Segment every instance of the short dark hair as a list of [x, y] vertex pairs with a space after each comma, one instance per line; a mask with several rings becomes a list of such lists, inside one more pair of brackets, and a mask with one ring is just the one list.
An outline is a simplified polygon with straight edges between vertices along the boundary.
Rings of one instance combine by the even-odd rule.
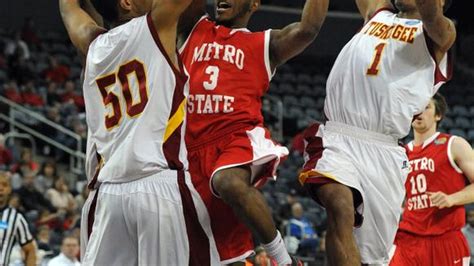
[[118, 0], [91, 0], [92, 5], [93, 5], [97, 12], [101, 15], [105, 22], [110, 23], [108, 24], [113, 23], [117, 21], [119, 17], [118, 6]]
[[432, 98], [433, 101], [435, 106], [435, 115], [442, 117], [438, 123], [437, 122], [438, 126], [446, 115], [447, 109], [448, 111], [448, 106], [446, 100], [444, 96], [438, 92]]

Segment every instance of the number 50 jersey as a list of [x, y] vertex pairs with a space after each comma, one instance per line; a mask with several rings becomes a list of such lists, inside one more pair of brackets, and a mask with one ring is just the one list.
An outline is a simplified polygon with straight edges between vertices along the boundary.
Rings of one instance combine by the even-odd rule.
[[327, 95], [325, 103], [325, 114], [329, 120], [347, 124], [368, 130], [392, 136], [396, 139], [402, 138], [408, 134], [413, 116], [422, 112], [439, 87], [450, 75], [449, 61], [446, 54], [438, 66], [432, 56], [431, 41], [424, 31], [422, 20], [400, 18], [394, 13], [385, 9], [380, 9], [345, 46], [340, 53], [332, 69], [327, 82]]
[[[90, 45], [85, 68], [84, 93], [87, 123], [89, 128], [89, 148], [94, 149], [101, 156], [102, 166], [98, 176], [98, 182], [126, 182], [145, 177], [165, 169], [187, 169], [186, 152], [184, 141], [185, 105], [188, 92], [187, 78], [180, 63], [180, 70], [176, 69], [163, 47], [150, 16], [146, 15], [132, 20], [97, 37]], [[89, 151], [87, 161], [92, 161], [91, 152]]]

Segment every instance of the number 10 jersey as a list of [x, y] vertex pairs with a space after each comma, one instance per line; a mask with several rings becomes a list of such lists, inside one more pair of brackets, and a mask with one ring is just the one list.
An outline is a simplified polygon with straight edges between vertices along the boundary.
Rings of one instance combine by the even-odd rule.
[[423, 24], [421, 20], [400, 18], [390, 10], [382, 9], [377, 12], [345, 46], [338, 56], [327, 81], [327, 96], [325, 102], [325, 115], [329, 120], [392, 136], [396, 139], [402, 138], [408, 134], [413, 116], [422, 112], [439, 87], [450, 77], [451, 72], [446, 54], [438, 66], [432, 56], [431, 41], [423, 29]]
[[83, 88], [86, 107], [86, 120], [89, 128], [87, 162], [94, 162], [92, 149], [101, 156], [101, 169], [98, 176], [98, 182], [126, 182], [149, 176], [166, 169], [186, 170], [188, 165], [184, 138], [185, 108], [189, 87], [182, 65], [179, 70], [175, 67], [165, 51], [150, 16], [149, 15], [136, 18], [97, 37], [90, 45], [86, 63], [84, 84]]

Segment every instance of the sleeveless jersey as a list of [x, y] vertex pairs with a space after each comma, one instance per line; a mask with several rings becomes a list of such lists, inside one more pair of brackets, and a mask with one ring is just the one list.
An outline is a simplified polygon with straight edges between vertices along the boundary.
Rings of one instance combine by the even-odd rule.
[[450, 194], [460, 191], [466, 186], [466, 178], [454, 161], [451, 154], [451, 145], [455, 137], [447, 134], [440, 133], [436, 133], [420, 147], [414, 147], [411, 141], [406, 147], [410, 165], [410, 173], [405, 185], [406, 191], [406, 198], [404, 210], [401, 221], [399, 226], [399, 230], [418, 235], [440, 235], [447, 232], [461, 229], [465, 223], [465, 211], [464, 206], [459, 206], [443, 209], [439, 209], [436, 207], [431, 207], [431, 203], [426, 192], [435, 192], [439, 191]]
[[269, 56], [269, 48], [270, 30], [263, 32], [251, 32], [246, 29], [232, 29], [217, 25], [207, 17], [202, 17], [195, 26], [180, 51], [181, 57], [190, 77], [190, 93], [188, 101], [188, 120], [186, 142], [190, 145], [225, 135], [239, 128], [264, 124], [261, 112], [261, 98], [268, 88], [272, 74], [270, 69]]
[[83, 90], [86, 107], [86, 117], [89, 130], [87, 160], [86, 167], [90, 179], [97, 161], [94, 157], [94, 152], [100, 155], [101, 167], [98, 177], [98, 182], [127, 182], [151, 175], [165, 169], [187, 169], [186, 152], [184, 141], [185, 100], [189, 89], [182, 65], [178, 71], [165, 52], [150, 15], [134, 19], [99, 36], [91, 43], [87, 57]]
[[421, 20], [400, 18], [394, 13], [385, 9], [380, 9], [351, 40], [347, 43], [338, 56], [327, 80], [327, 94], [325, 102], [325, 115], [330, 120], [393, 136], [396, 140], [408, 135], [413, 116], [422, 112], [441, 84], [445, 82], [451, 73], [448, 69], [448, 55], [446, 54], [438, 67], [430, 52], [430, 40], [425, 34]]

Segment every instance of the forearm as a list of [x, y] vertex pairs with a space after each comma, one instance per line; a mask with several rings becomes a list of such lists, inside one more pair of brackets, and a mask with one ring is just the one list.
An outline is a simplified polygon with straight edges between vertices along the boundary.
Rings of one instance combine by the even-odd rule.
[[319, 31], [323, 23], [327, 13], [329, 1], [327, 0], [307, 0], [303, 9], [300, 25], [299, 26], [301, 31], [309, 32], [311, 34], [315, 37]]
[[441, 4], [440, 6], [440, 1], [436, 0], [415, 0], [418, 10], [422, 18], [422, 20], [424, 24], [428, 24], [432, 23], [437, 19], [439, 19], [439, 17], [443, 17], [443, 12]]
[[474, 184], [470, 184], [460, 191], [457, 192], [449, 195], [452, 201], [454, 207], [455, 206], [459, 206], [469, 204], [474, 202]]
[[104, 24], [103, 19], [100, 14], [96, 11], [90, 0], [81, 0], [81, 6], [87, 14], [89, 14], [91, 17], [99, 26], [104, 27]]
[[36, 264], [36, 248], [32, 241], [29, 245], [29, 248], [28, 248], [24, 250], [25, 254], [25, 265], [28, 266], [35, 266]]

